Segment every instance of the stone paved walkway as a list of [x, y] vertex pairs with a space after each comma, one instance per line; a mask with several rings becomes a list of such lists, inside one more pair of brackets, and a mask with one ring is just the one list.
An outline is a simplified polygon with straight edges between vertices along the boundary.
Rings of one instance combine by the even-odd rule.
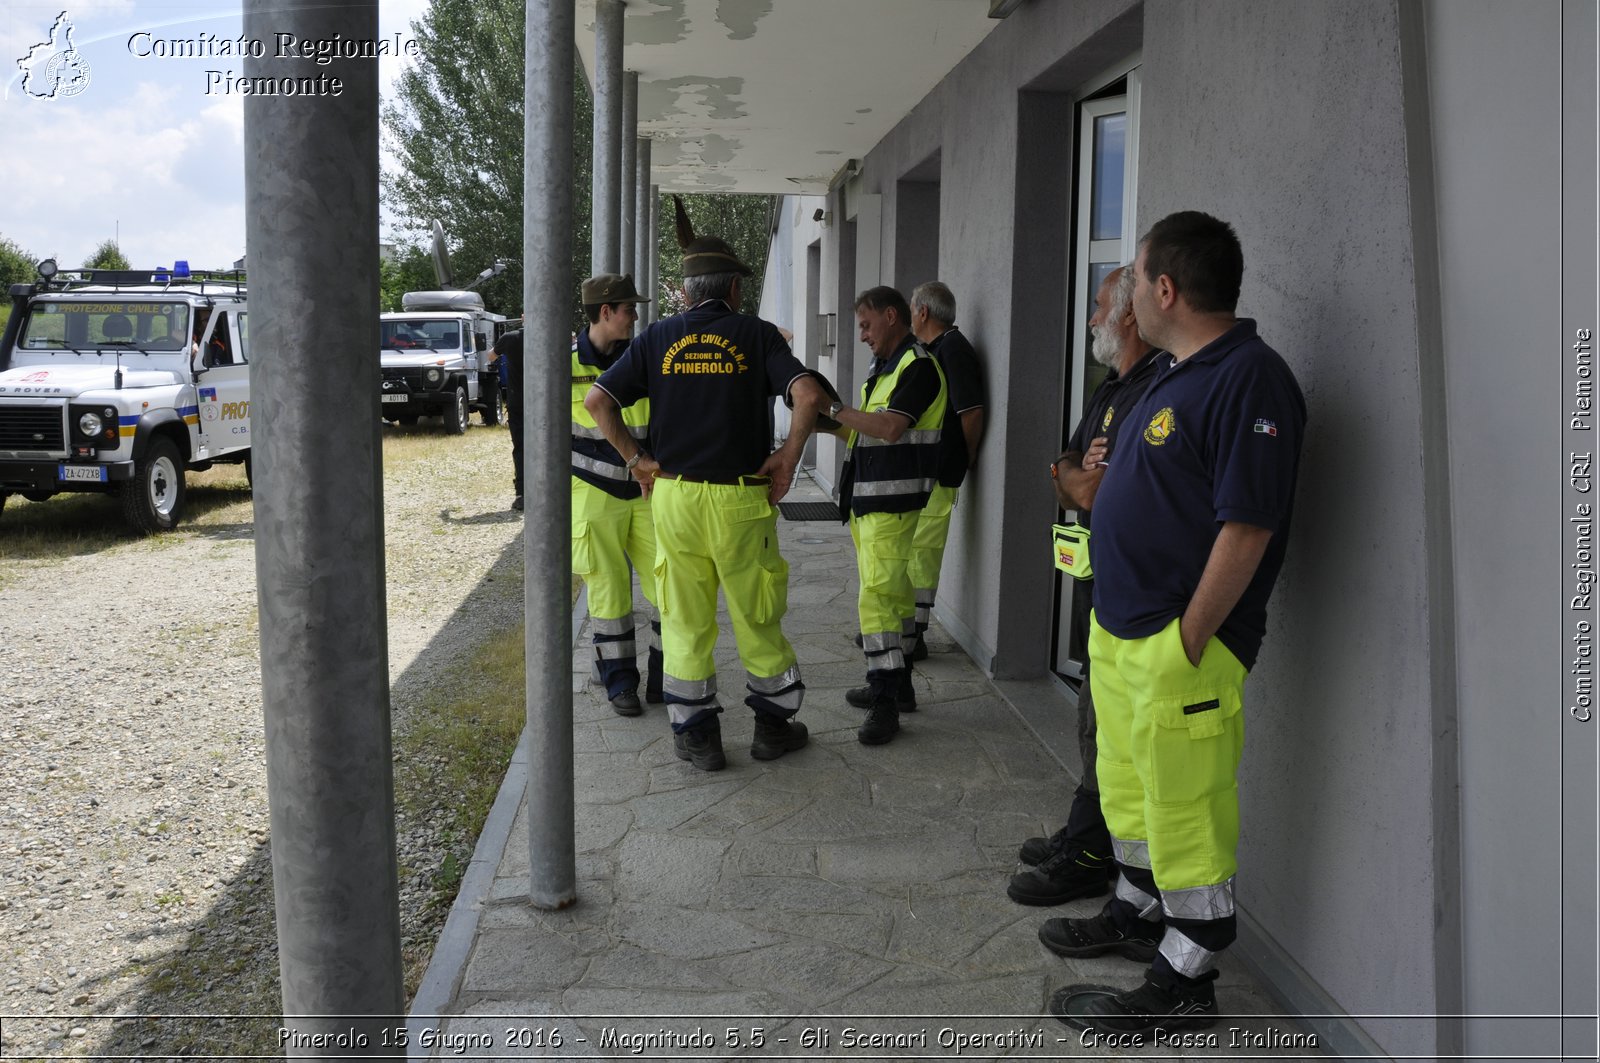
[[[751, 712], [742, 705], [743, 671], [727, 635], [717, 651], [728, 769], [705, 774], [676, 759], [663, 708], [629, 719], [616, 716], [589, 678], [588, 651], [574, 651], [579, 903], [558, 913], [538, 910], [526, 902], [528, 851], [523, 766], [513, 768], [413, 1010], [413, 1053], [441, 1058], [943, 1058], [1296, 1055], [1283, 1041], [1239, 1048], [1232, 1027], [1266, 1039], [1299, 1031], [1235, 965], [1224, 966], [1218, 995], [1223, 1011], [1257, 1018], [1225, 1019], [1189, 1047], [1096, 1045], [1046, 1016], [1050, 992], [1071, 981], [1135, 985], [1141, 967], [1117, 958], [1064, 963], [1037, 942], [1038, 925], [1052, 915], [1093, 915], [1103, 897], [1048, 910], [1017, 906], [1003, 892], [1022, 839], [1060, 826], [1074, 781], [1019, 713], [940, 629], [930, 633], [931, 656], [915, 668], [920, 711], [904, 717], [901, 735], [888, 746], [862, 747], [854, 735], [862, 714], [844, 703], [844, 689], [861, 682], [865, 665], [854, 645], [855, 564], [848, 532], [841, 524], [779, 522], [783, 550], [792, 567], [786, 631], [797, 650], [808, 692], [801, 716], [812, 733], [809, 747], [768, 763], [750, 759]], [[807, 481], [793, 500], [825, 498]], [[1073, 712], [1065, 698], [1053, 694], [1062, 720]]]

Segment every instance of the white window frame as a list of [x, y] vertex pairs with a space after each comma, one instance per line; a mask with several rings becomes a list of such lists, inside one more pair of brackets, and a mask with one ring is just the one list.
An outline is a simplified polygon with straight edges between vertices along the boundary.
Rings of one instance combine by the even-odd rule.
[[[1063, 439], [1081, 419], [1088, 397], [1081, 387], [1090, 356], [1087, 323], [1093, 313], [1094, 295], [1089, 285], [1091, 263], [1108, 261], [1129, 262], [1135, 257], [1138, 239], [1136, 208], [1139, 140], [1140, 80], [1139, 56], [1134, 56], [1090, 80], [1074, 101], [1078, 138], [1073, 209], [1075, 238], [1072, 289], [1068, 294], [1070, 351], [1064, 387], [1069, 397]], [[1124, 152], [1122, 231], [1120, 239], [1090, 241], [1094, 155], [1093, 122], [1101, 116], [1126, 112], [1127, 118]], [[1075, 679], [1082, 677], [1081, 663], [1070, 658], [1072, 578], [1058, 577], [1056, 638], [1052, 670]], [[1125, 92], [1096, 100], [1094, 94], [1125, 78]], [[1076, 520], [1076, 510], [1066, 509], [1066, 521]]]

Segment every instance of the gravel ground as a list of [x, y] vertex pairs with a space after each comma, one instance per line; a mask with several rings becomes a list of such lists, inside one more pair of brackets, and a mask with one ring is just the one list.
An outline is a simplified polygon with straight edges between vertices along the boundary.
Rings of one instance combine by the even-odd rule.
[[[109, 1016], [271, 1011], [278, 1006], [249, 494], [239, 473], [220, 469], [191, 480], [194, 518], [171, 535], [146, 540], [126, 538], [113, 500], [82, 497], [31, 505], [13, 497], [0, 517], [0, 811], [0, 1056], [138, 1054], [167, 1056], [243, 1052], [276, 1032], [276, 1019], [178, 1024], [115, 1022]], [[517, 626], [521, 603], [520, 515], [509, 513], [509, 445], [504, 430], [474, 426], [465, 437], [444, 437], [425, 423], [419, 430], [386, 429], [386, 537], [390, 659], [396, 734], [405, 732], [408, 711], [487, 635]], [[414, 981], [442, 922], [434, 882], [442, 847], [462, 842], [442, 836], [436, 805], [399, 816], [402, 924]], [[31, 508], [64, 507], [60, 534], [19, 535]]]

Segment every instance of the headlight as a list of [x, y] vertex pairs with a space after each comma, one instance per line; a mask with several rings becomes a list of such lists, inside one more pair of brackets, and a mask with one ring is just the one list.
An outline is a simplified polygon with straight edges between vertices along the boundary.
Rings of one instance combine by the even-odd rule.
[[425, 372], [425, 380], [429, 385], [438, 386], [443, 379], [443, 371], [438, 368], [428, 368]]
[[80, 418], [78, 424], [81, 434], [88, 437], [93, 437], [99, 434], [103, 426], [101, 419], [96, 413], [90, 412], [83, 414]]

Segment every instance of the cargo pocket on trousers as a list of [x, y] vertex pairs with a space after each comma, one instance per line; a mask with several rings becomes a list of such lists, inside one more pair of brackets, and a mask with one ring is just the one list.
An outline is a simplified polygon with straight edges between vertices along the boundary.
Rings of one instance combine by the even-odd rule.
[[760, 566], [758, 593], [753, 619], [757, 624], [767, 624], [780, 620], [786, 614], [789, 564], [779, 555], [763, 561]]
[[590, 521], [575, 521], [572, 526], [571, 540], [572, 572], [578, 575], [586, 576], [594, 572], [596, 568], [593, 545], [590, 537]]
[[1157, 699], [1149, 704], [1150, 766], [1144, 782], [1153, 800], [1163, 805], [1191, 803], [1234, 786], [1242, 747], [1241, 691], [1225, 680], [1217, 684], [1198, 684], [1184, 695]]
[[669, 610], [669, 594], [668, 565], [666, 553], [658, 547], [653, 568], [653, 573], [655, 581], [656, 607], [660, 616], [665, 617]]

